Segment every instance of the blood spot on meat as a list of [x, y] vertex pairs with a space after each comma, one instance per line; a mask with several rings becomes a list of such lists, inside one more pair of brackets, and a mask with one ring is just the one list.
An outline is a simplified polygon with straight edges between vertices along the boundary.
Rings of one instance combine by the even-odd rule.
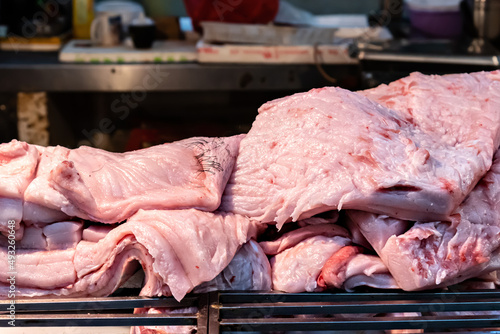
[[391, 108], [395, 106], [395, 102], [391, 101], [388, 101], [385, 103], [388, 108]]
[[439, 180], [442, 184], [442, 188], [451, 194], [453, 193], [455, 187], [454, 186], [449, 180], [442, 178], [439, 179]]
[[391, 138], [387, 133], [383, 132], [381, 132], [380, 135], [387, 139], [390, 139]]
[[271, 149], [275, 148], [277, 146], [277, 142], [272, 142], [270, 146]]
[[198, 268], [199, 270], [199, 266], [195, 266], [197, 270]]
[[376, 160], [373, 157], [370, 152], [368, 152], [364, 155], [361, 155], [355, 156], [355, 158], [358, 162], [367, 164], [368, 165], [375, 167], [379, 165], [378, 164]]

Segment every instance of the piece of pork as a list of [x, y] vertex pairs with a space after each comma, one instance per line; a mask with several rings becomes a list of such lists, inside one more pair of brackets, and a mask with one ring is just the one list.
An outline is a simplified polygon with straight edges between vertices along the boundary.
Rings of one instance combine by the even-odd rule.
[[330, 257], [323, 267], [317, 280], [318, 286], [324, 289], [333, 288], [351, 291], [360, 286], [367, 286], [380, 289], [398, 289], [399, 287], [387, 268], [383, 263], [378, 256], [363, 254], [364, 248], [357, 246], [345, 246]]
[[[130, 334], [191, 334], [196, 333], [196, 326], [188, 325], [186, 326], [135, 326], [131, 327]], [[159, 314], [172, 315], [191, 314], [199, 312], [197, 307], [189, 307], [187, 308], [142, 308], [134, 309], [134, 314]]]
[[254, 290], [261, 291], [270, 291], [272, 286], [271, 271], [269, 260], [264, 252], [257, 242], [253, 240], [250, 240], [240, 248], [234, 257], [225, 269], [211, 281], [202, 283], [193, 289], [193, 293], [202, 293], [212, 291], [228, 291], [232, 290], [245, 291], [250, 291]]
[[[229, 264], [224, 270], [211, 281], [202, 283], [193, 290], [193, 293], [205, 293], [211, 291], [228, 291], [232, 290], [243, 291], [267, 291], [271, 290], [272, 283], [271, 278], [271, 268], [268, 260], [258, 243], [253, 240], [250, 240], [241, 247]], [[135, 326], [131, 328], [131, 333], [190, 333], [195, 331], [196, 326]], [[133, 314], [164, 314], [195, 313], [199, 310], [195, 307], [189, 308], [165, 308], [135, 309]]]
[[405, 231], [409, 223], [385, 216], [358, 211], [349, 211], [348, 215], [359, 227], [363, 234], [380, 256], [402, 289], [407, 290], [417, 290], [447, 286], [496, 270], [500, 269], [500, 152], [497, 152], [492, 166], [490, 170], [451, 217], [449, 221], [429, 222], [425, 223], [417, 222]]
[[42, 251], [27, 249], [16, 249], [15, 254], [15, 264], [12, 269], [7, 261], [8, 249], [3, 247], [0, 250], [0, 256], [5, 261], [0, 261], [0, 283], [7, 284], [11, 275], [15, 275], [15, 285], [17, 289], [28, 288], [33, 288], [51, 290], [68, 286], [72, 284], [76, 281], [76, 271], [74, 267], [73, 260], [75, 253], [75, 249], [46, 251]]
[[299, 221], [299, 224], [305, 226], [286, 233], [274, 240], [265, 241], [259, 242], [266, 255], [275, 255], [280, 253], [289, 248], [293, 247], [302, 241], [314, 236], [320, 235], [328, 237], [340, 236], [346, 238], [350, 237], [349, 232], [339, 225], [335, 225], [336, 219], [330, 220], [313, 217]]
[[104, 266], [109, 266], [120, 253], [127, 247], [143, 246], [150, 264], [144, 263], [142, 256], [136, 258], [142, 263], [146, 276], [146, 283], [142, 290], [141, 295], [151, 296], [160, 295], [172, 295], [178, 300], [182, 299], [184, 295], [203, 282], [210, 281], [220, 273], [229, 263], [236, 253], [240, 246], [256, 235], [261, 228], [261, 224], [241, 216], [227, 213], [209, 213], [192, 209], [188, 210], [141, 210], [126, 222], [112, 230], [100, 241], [76, 253], [75, 264], [79, 278]]
[[[132, 275], [140, 262], [145, 273], [145, 279], [141, 294], [147, 296], [172, 295], [179, 300], [196, 286], [213, 279], [229, 264], [240, 247], [256, 235], [263, 228], [262, 224], [241, 216], [228, 213], [210, 213], [192, 209], [188, 210], [140, 210], [125, 223], [111, 230], [97, 242], [82, 240], [73, 248], [52, 251], [28, 249], [19, 250], [16, 262], [18, 295], [30, 297], [55, 295], [76, 297], [81, 296], [108, 296]], [[266, 270], [263, 253], [259, 255], [259, 250], [251, 250], [245, 247], [245, 251], [256, 259], [248, 269], [261, 270], [237, 281], [243, 286], [248, 283], [265, 285], [269, 280]], [[0, 284], [0, 294], [7, 293], [8, 275], [7, 260], [0, 264]], [[99, 239], [99, 233], [92, 232], [89, 239]], [[7, 248], [0, 248], [6, 257]]]
[[316, 235], [299, 242], [294, 246], [285, 250], [271, 258], [270, 262], [272, 270], [273, 288], [275, 290], [294, 293], [299, 292], [311, 292], [324, 290], [317, 283], [317, 279], [323, 267], [329, 258], [343, 247], [350, 244], [350, 240], [342, 236], [332, 236], [328, 237], [321, 235]]
[[97, 149], [83, 146], [73, 150], [58, 147], [45, 150], [41, 163], [42, 168], [28, 188], [25, 199], [32, 207], [25, 207], [25, 214], [30, 221], [36, 220], [36, 212], [41, 211], [40, 207], [47, 208], [44, 221], [61, 217], [51, 217], [62, 212], [67, 215], [104, 223], [118, 223], [128, 218], [140, 209], [174, 209], [195, 208], [211, 212], [218, 208], [221, 196], [232, 169], [242, 135], [225, 138], [209, 138], [197, 137], [126, 153], [112, 153]]
[[39, 156], [38, 150], [35, 147], [23, 142], [12, 140], [11, 142], [0, 144], [0, 208], [0, 232], [7, 236], [9, 232], [9, 221], [15, 221], [14, 230], [19, 229], [22, 218], [22, 206], [24, 194], [27, 187], [34, 177], [38, 162]]
[[[467, 74], [427, 75], [416, 72], [407, 77], [398, 80], [387, 85], [381, 85], [375, 88], [358, 92], [361, 94], [399, 113], [424, 131], [438, 136], [450, 146], [454, 146], [458, 149], [471, 145], [475, 147], [482, 161], [478, 166], [489, 166], [492, 157], [500, 143], [500, 124], [497, 111], [500, 98], [500, 70], [490, 72], [480, 72]], [[473, 163], [478, 163], [479, 159], [475, 159]], [[463, 126], [466, 119], [467, 126]]]
[[95, 242], [97, 242], [104, 238], [115, 226], [111, 225], [98, 225], [94, 224], [84, 229], [82, 233], [82, 239], [86, 241]]
[[[60, 203], [66, 202], [66, 205], [70, 205], [65, 197], [54, 189], [49, 183], [49, 179], [51, 171], [64, 161], [68, 160], [70, 149], [59, 146], [54, 147], [37, 147], [40, 155], [38, 166], [36, 172], [36, 176], [28, 186], [24, 194], [23, 213], [23, 221], [28, 225], [34, 224], [55, 222], [68, 219], [68, 215], [61, 211], [61, 207]], [[86, 219], [89, 218], [82, 213], [80, 218]]]
[[[72, 297], [86, 297], [93, 296], [98, 297], [107, 296], [111, 294], [135, 273], [138, 268], [137, 258], [141, 258], [147, 265], [151, 265], [147, 257], [147, 251], [140, 247], [124, 249], [116, 258], [114, 262], [82, 277], [78, 278], [74, 262], [74, 256], [77, 250], [71, 249], [60, 251], [24, 250], [20, 252], [23, 256], [21, 265], [16, 266], [16, 297], [49, 297], [53, 296]], [[0, 275], [0, 296], [7, 297], [9, 290], [9, 283]], [[81, 241], [78, 246], [82, 247], [87, 242]], [[23, 273], [19, 275], [21, 269]]]
[[[82, 238], [83, 222], [68, 221], [48, 224], [42, 227], [34, 226], [30, 226], [24, 227], [23, 223], [20, 230], [23, 236], [16, 241], [16, 249], [28, 249], [51, 250], [74, 248]], [[0, 247], [8, 247], [8, 239], [0, 235]]]
[[[247, 136], [242, 140], [236, 164], [222, 200], [221, 209], [251, 217], [264, 222], [277, 222], [279, 227], [285, 222], [305, 218], [326, 210], [346, 208], [364, 210], [412, 220], [431, 220], [444, 219], [455, 210], [490, 166], [494, 151], [498, 148], [500, 116], [500, 72], [492, 72], [452, 77], [443, 84], [434, 77], [421, 75], [411, 80], [433, 81], [433, 88], [416, 96], [415, 108], [425, 108], [417, 114], [424, 114], [428, 108], [424, 104], [429, 101], [439, 101], [439, 106], [449, 105], [447, 109], [437, 109], [432, 119], [445, 126], [459, 119], [459, 125], [444, 129], [447, 135], [424, 130], [404, 113], [390, 109], [357, 93], [331, 87], [317, 89], [268, 102], [259, 109], [259, 114]], [[465, 119], [469, 121], [467, 127], [460, 127]], [[455, 133], [457, 126], [462, 132]]]

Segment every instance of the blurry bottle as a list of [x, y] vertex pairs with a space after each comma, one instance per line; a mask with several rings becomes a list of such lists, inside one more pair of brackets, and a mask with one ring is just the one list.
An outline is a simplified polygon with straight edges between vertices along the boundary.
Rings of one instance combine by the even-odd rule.
[[73, 0], [73, 34], [74, 38], [81, 39], [90, 39], [90, 30], [91, 24], [94, 18], [94, 0]]

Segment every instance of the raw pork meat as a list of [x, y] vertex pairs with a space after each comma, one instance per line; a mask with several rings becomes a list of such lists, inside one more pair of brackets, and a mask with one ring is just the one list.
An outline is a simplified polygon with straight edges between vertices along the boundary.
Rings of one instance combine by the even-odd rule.
[[270, 291], [272, 286], [271, 271], [270, 263], [266, 255], [258, 243], [253, 240], [249, 240], [236, 254], [229, 264], [219, 275], [209, 282], [205, 282], [194, 288], [193, 293], [200, 293], [219, 290], [220, 291], [230, 290], [249, 291], [253, 290], [264, 291]]
[[[140, 294], [149, 296], [158, 295], [172, 295], [179, 300], [196, 286], [213, 279], [226, 268], [241, 246], [254, 236], [263, 228], [262, 224], [238, 215], [227, 213], [211, 213], [190, 209], [188, 210], [140, 210], [125, 223], [113, 229], [104, 237], [100, 238], [98, 230], [83, 234], [88, 238], [100, 240], [96, 242], [81, 240], [75, 248], [51, 251], [28, 249], [20, 249], [17, 254], [16, 267], [18, 274], [16, 281], [17, 295], [26, 297], [53, 295], [72, 296], [105, 296], [110, 294], [132, 275], [140, 262], [145, 272], [145, 283]], [[238, 279], [229, 277], [229, 286], [249, 287], [251, 284], [257, 287], [270, 287], [269, 265], [265, 256], [257, 245], [250, 243], [241, 250], [242, 254], [236, 259], [238, 266], [242, 263], [242, 256], [251, 255], [252, 262], [245, 264], [245, 268], [250, 270], [249, 276], [241, 275]], [[60, 240], [55, 235], [77, 230], [69, 223], [51, 224], [50, 232], [45, 227], [43, 232], [50, 235], [56, 246]], [[6, 295], [8, 274], [7, 260], [0, 264], [0, 295]], [[225, 273], [225, 277], [218, 279], [222, 282], [231, 273], [237, 273], [237, 268], [231, 267]], [[33, 240], [41, 240], [43, 236], [32, 236]], [[0, 248], [6, 257], [6, 248]]]
[[[67, 203], [64, 205], [70, 205], [65, 197], [59, 193], [50, 185], [49, 178], [53, 169], [63, 162], [67, 160], [70, 152], [68, 148], [58, 146], [54, 147], [37, 147], [40, 154], [40, 157], [35, 178], [28, 186], [24, 194], [23, 215], [23, 220], [27, 225], [34, 224], [55, 222], [68, 219], [67, 215], [61, 211], [61, 205], [58, 203]], [[83, 219], [89, 218], [82, 214]]]
[[[192, 293], [202, 293], [212, 291], [236, 290], [243, 291], [247, 290], [267, 291], [271, 290], [271, 269], [267, 258], [257, 242], [251, 240], [243, 245], [228, 265], [219, 275], [209, 282], [205, 282], [195, 288]], [[136, 326], [131, 328], [131, 333], [190, 333], [196, 330], [196, 326]], [[195, 306], [187, 309], [183, 308], [179, 309], [165, 308], [135, 309], [133, 313], [137, 314], [145, 313], [152, 314], [163, 314], [196, 313], [198, 310]]]
[[[82, 233], [83, 223], [81, 222], [67, 221], [44, 225], [43, 227], [33, 226], [27, 226], [21, 225], [21, 229], [17, 231], [22, 233], [22, 237], [16, 244], [16, 248], [27, 249], [54, 250], [61, 249], [75, 248], [82, 238]], [[8, 247], [9, 244], [7, 238], [0, 236], [0, 247]]]
[[116, 223], [128, 218], [140, 209], [172, 209], [195, 208], [212, 212], [219, 206], [221, 195], [231, 172], [242, 135], [226, 138], [209, 138], [197, 137], [126, 153], [112, 153], [84, 146], [74, 150], [58, 147], [45, 149], [37, 176], [28, 188], [25, 199], [28, 204], [25, 208], [26, 220], [39, 222], [38, 213], [44, 210], [45, 216], [42, 221], [60, 219], [61, 212], [69, 216], [73, 216], [105, 223]]
[[417, 290], [447, 286], [460, 282], [466, 279], [500, 269], [500, 150], [496, 155], [491, 169], [451, 217], [450, 221], [428, 222], [417, 222], [406, 231], [409, 223], [385, 216], [358, 211], [348, 211], [349, 216], [358, 226], [366, 238], [372, 245], [386, 265], [402, 289], [407, 290]]
[[[394, 110], [426, 132], [437, 136], [450, 145], [459, 149], [463, 147], [474, 146], [479, 156], [474, 162], [479, 166], [489, 166], [475, 176], [484, 174], [491, 164], [492, 157], [500, 142], [500, 121], [498, 111], [498, 104], [500, 100], [500, 70], [492, 72], [480, 72], [468, 74], [453, 74], [441, 76], [435, 75], [424, 75], [417, 72], [387, 85], [381, 85], [375, 88], [358, 92], [365, 96], [385, 106]], [[467, 126], [463, 126], [466, 119]]]
[[8, 223], [11, 219], [15, 221], [15, 230], [19, 230], [22, 217], [22, 206], [24, 193], [28, 185], [34, 179], [39, 156], [37, 149], [29, 144], [13, 140], [9, 143], [0, 144], [0, 208], [0, 232], [7, 235], [9, 230]]
[[[327, 237], [331, 237], [340, 236], [345, 238], [349, 238], [349, 232], [340, 226], [332, 224], [337, 220], [330, 220], [313, 217], [299, 221], [300, 224], [305, 226], [286, 233], [275, 240], [267, 241], [262, 241], [260, 244], [262, 248], [267, 255], [275, 255], [280, 253], [287, 249], [296, 245], [300, 242], [314, 236], [321, 235]], [[310, 222], [314, 222], [314, 224], [310, 224]]]
[[350, 291], [359, 286], [367, 286], [382, 289], [398, 289], [399, 287], [388, 270], [378, 256], [362, 254], [363, 248], [356, 246], [346, 246], [331, 256], [324, 265], [317, 281], [319, 286], [325, 289], [330, 288], [344, 289]]
[[[189, 325], [187, 326], [135, 326], [131, 327], [130, 334], [191, 334], [196, 333], [196, 326]], [[134, 310], [134, 314], [157, 314], [172, 315], [191, 314], [199, 312], [197, 307], [190, 307], [188, 308], [140, 308]]]
[[[277, 222], [279, 227], [285, 222], [305, 218], [326, 210], [346, 208], [364, 210], [412, 220], [445, 220], [461, 202], [491, 165], [493, 154], [499, 145], [500, 109], [500, 72], [488, 73], [476, 73], [472, 75], [458, 75], [437, 79], [433, 76], [413, 75], [406, 86], [412, 97], [411, 103], [385, 103], [392, 108], [407, 108], [403, 111], [392, 110], [363, 96], [368, 92], [355, 93], [334, 87], [317, 89], [272, 101], [263, 105], [248, 135], [242, 140], [236, 164], [222, 200], [221, 210], [242, 214], [264, 222]], [[418, 121], [432, 111], [431, 122]], [[415, 119], [408, 116], [410, 111], [409, 105], [413, 108]], [[396, 90], [399, 95], [401, 90], [389, 86], [388, 91]], [[432, 129], [442, 127], [442, 131], [436, 133]], [[429, 101], [438, 107], [429, 107]], [[468, 123], [467, 127], [462, 126], [465, 119]], [[428, 87], [421, 88], [427, 80]]]
[[261, 245], [265, 252], [268, 250], [270, 255], [277, 254], [270, 260], [272, 271], [273, 289], [288, 292], [320, 291], [323, 289], [317, 285], [317, 279], [323, 267], [328, 259], [334, 254], [345, 246], [350, 245], [349, 233], [341, 227], [333, 224], [317, 224], [303, 227], [293, 231], [286, 233], [276, 241], [271, 241], [261, 242]]

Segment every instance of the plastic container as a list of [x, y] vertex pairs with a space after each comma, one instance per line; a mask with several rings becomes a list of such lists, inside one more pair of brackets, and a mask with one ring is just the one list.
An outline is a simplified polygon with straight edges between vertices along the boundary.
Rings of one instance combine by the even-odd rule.
[[112, 13], [120, 16], [124, 35], [128, 34], [128, 27], [133, 20], [139, 17], [144, 14], [144, 8], [139, 4], [131, 1], [119, 0], [107, 0], [99, 2], [95, 5], [95, 9], [96, 15], [101, 12]]
[[90, 39], [90, 30], [91, 24], [94, 18], [94, 0], [73, 0], [73, 34], [74, 38], [81, 39]]
[[407, 0], [406, 3], [408, 9], [410, 22], [413, 28], [414, 28], [428, 37], [437, 38], [455, 38], [461, 36], [463, 25], [463, 18], [460, 9], [460, 0]]
[[192, 18], [194, 29], [201, 30], [200, 22], [205, 21], [213, 21], [235, 23], [258, 23], [265, 24], [271, 22], [278, 12], [279, 0], [233, 0], [229, 1], [223, 0], [184, 0], [187, 13]]
[[142, 12], [139, 18], [133, 20], [129, 26], [129, 33], [132, 38], [135, 48], [142, 49], [148, 49], [152, 47], [155, 37], [156, 27], [154, 21], [150, 18], [146, 17]]

